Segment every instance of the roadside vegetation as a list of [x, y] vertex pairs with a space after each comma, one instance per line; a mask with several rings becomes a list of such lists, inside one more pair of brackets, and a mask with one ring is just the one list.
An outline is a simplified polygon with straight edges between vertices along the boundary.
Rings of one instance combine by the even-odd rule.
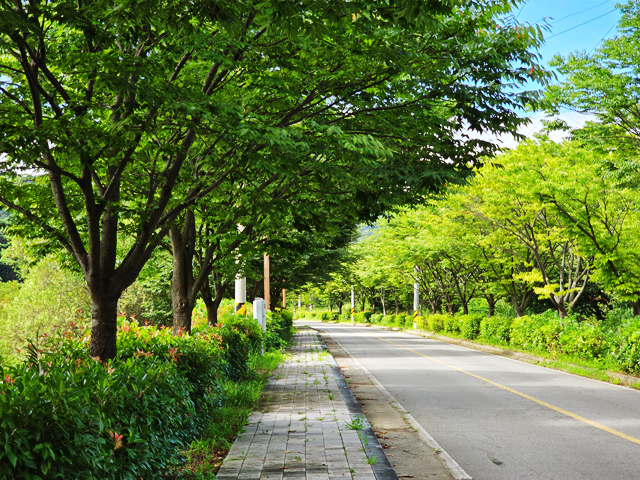
[[0, 434], [6, 440], [0, 459], [0, 474], [9, 478], [128, 478], [132, 479], [165, 476], [172, 478], [211, 478], [250, 412], [255, 407], [265, 379], [282, 357], [281, 349], [292, 335], [292, 320], [289, 311], [269, 313], [268, 330], [264, 333], [251, 317], [229, 314], [222, 315], [218, 325], [197, 327], [191, 335], [175, 334], [168, 328], [140, 325], [121, 316], [118, 327], [118, 358], [105, 362], [90, 356], [88, 331], [72, 323], [69, 330], [54, 326], [51, 333], [44, 332], [9, 359], [0, 362], [0, 419]]

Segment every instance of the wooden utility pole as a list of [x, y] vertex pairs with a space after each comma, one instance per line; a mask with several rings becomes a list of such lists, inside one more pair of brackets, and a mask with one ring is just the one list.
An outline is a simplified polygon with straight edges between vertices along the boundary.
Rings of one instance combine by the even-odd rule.
[[264, 255], [264, 293], [265, 307], [266, 311], [270, 311], [270, 271], [269, 256], [266, 252]]

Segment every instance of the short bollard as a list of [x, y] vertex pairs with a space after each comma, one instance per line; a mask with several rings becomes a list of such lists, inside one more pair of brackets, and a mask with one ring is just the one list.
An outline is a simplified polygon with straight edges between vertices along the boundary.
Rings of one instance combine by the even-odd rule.
[[[259, 297], [255, 299], [253, 305], [253, 318], [257, 320], [261, 327], [263, 332], [267, 331], [266, 330], [266, 307], [265, 300]], [[264, 346], [262, 349], [262, 355], [264, 355]]]

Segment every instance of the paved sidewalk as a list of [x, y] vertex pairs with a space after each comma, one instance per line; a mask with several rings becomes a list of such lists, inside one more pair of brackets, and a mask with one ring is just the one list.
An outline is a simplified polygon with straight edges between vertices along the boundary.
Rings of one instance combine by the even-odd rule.
[[[352, 416], [340, 392], [340, 388], [332, 370], [334, 363], [332, 357], [324, 351], [322, 341], [316, 332], [311, 330], [300, 330], [294, 337], [289, 359], [275, 371], [264, 391], [269, 398], [263, 412], [254, 412], [249, 418], [245, 433], [238, 436], [216, 477], [219, 480], [289, 479], [294, 480], [329, 480], [338, 479], [375, 480], [374, 471], [368, 462], [365, 447], [353, 425], [358, 423], [358, 418]], [[377, 462], [378, 458], [372, 455], [371, 463]], [[366, 440], [367, 450], [371, 451]]]

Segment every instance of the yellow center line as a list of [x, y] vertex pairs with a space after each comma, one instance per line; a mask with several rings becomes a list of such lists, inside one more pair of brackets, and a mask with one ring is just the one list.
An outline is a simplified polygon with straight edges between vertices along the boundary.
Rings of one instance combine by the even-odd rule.
[[587, 424], [634, 443], [640, 444], [640, 439], [627, 435], [621, 432], [566, 410], [560, 408], [538, 399], [483, 377], [461, 369], [398, 344], [380, 337], [374, 337], [378, 339], [404, 349], [435, 362], [457, 371], [473, 377], [531, 401], [555, 411], [563, 414]]

